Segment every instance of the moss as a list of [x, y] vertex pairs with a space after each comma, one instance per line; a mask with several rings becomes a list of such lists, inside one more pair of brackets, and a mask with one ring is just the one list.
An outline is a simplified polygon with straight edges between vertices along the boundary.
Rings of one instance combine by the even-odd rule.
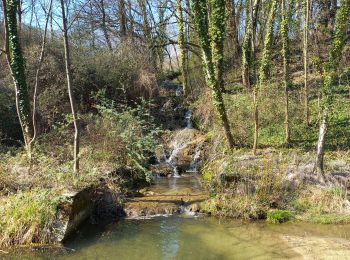
[[203, 179], [205, 181], [211, 181], [213, 179], [214, 175], [214, 173], [208, 169], [204, 169], [202, 173]]
[[291, 220], [295, 218], [295, 214], [288, 210], [282, 210], [276, 209], [274, 210], [270, 210], [267, 214], [267, 221], [271, 223], [283, 223]]

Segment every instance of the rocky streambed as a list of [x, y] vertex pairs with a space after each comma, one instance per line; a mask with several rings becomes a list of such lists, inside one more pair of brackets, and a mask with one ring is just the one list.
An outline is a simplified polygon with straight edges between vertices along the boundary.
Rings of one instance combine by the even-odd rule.
[[201, 202], [208, 198], [207, 194], [201, 189], [201, 184], [196, 174], [184, 174], [180, 178], [172, 177], [157, 177], [154, 185], [149, 188], [142, 191], [143, 195], [138, 197], [128, 198], [123, 208], [127, 218], [148, 218], [158, 216], [165, 216], [184, 213], [195, 214], [199, 212]]

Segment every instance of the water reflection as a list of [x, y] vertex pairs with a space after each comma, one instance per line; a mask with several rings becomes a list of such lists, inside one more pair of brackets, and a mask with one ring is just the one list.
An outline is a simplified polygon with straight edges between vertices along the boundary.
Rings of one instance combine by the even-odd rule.
[[124, 220], [114, 224], [103, 227], [87, 225], [78, 234], [65, 244], [68, 248], [73, 248], [76, 252], [54, 253], [49, 251], [43, 252], [31, 252], [27, 254], [11, 255], [10, 259], [31, 259], [39, 257], [45, 259], [115, 259], [136, 260], [145, 259], [158, 260], [187, 259], [191, 260], [206, 259], [338, 259], [350, 259], [350, 242], [348, 238], [350, 234], [350, 225], [337, 226], [317, 225], [305, 223], [292, 223], [280, 225], [271, 225], [264, 222], [255, 222], [251, 223], [234, 220], [225, 220], [221, 221], [215, 218], [185, 218], [178, 216], [172, 217], [162, 217], [146, 220]]
[[169, 218], [165, 218], [160, 221], [160, 241], [162, 253], [163, 254], [162, 259], [165, 260], [171, 259], [175, 259], [178, 253], [180, 246], [179, 235], [181, 222], [179, 217], [176, 221], [173, 220], [169, 221]]

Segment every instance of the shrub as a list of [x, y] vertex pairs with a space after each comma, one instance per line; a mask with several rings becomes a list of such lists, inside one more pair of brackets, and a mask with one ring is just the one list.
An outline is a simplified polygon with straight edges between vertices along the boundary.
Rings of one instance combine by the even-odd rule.
[[291, 220], [294, 219], [294, 215], [291, 211], [287, 210], [282, 210], [274, 209], [276, 210], [272, 210], [268, 211], [267, 216], [267, 221], [271, 223], [283, 223]]

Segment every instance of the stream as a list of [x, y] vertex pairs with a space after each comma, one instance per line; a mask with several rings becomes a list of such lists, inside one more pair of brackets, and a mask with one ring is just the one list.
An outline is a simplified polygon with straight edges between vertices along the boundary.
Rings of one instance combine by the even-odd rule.
[[[28, 252], [22, 250], [19, 254], [11, 255], [10, 259], [120, 259], [131, 260], [148, 259], [157, 260], [186, 259], [289, 259], [350, 259], [350, 225], [319, 225], [299, 222], [280, 224], [269, 224], [263, 221], [249, 222], [190, 214], [185, 211], [181, 214], [160, 216], [138, 219], [123, 219], [115, 223], [103, 225], [93, 225], [87, 223], [74, 235], [63, 244], [68, 250], [43, 250]], [[178, 178], [159, 178], [152, 188], [152, 192], [160, 192], [165, 196], [173, 194], [200, 192], [199, 180], [192, 175]]]
[[350, 259], [350, 225], [321, 225], [298, 222], [294, 222], [282, 224], [269, 224], [264, 221], [258, 221], [252, 222], [204, 216], [188, 209], [193, 203], [197, 203], [208, 198], [201, 186], [200, 176], [197, 172], [200, 156], [201, 144], [193, 146], [192, 159], [188, 164], [188, 168], [179, 173], [177, 156], [192, 142], [195, 135], [191, 120], [192, 111], [186, 114], [186, 127], [176, 134], [171, 144], [173, 150], [168, 158], [164, 158], [164, 163], [170, 166], [173, 172], [171, 177], [155, 177], [155, 182], [143, 197], [130, 198], [125, 204], [126, 218], [110, 224], [92, 224], [87, 222], [72, 236], [64, 243], [65, 249], [21, 251], [8, 255], [10, 259], [31, 259], [35, 258], [50, 259], [112, 259], [135, 260], [146, 259], [157, 260], [186, 259], [290, 259]]

